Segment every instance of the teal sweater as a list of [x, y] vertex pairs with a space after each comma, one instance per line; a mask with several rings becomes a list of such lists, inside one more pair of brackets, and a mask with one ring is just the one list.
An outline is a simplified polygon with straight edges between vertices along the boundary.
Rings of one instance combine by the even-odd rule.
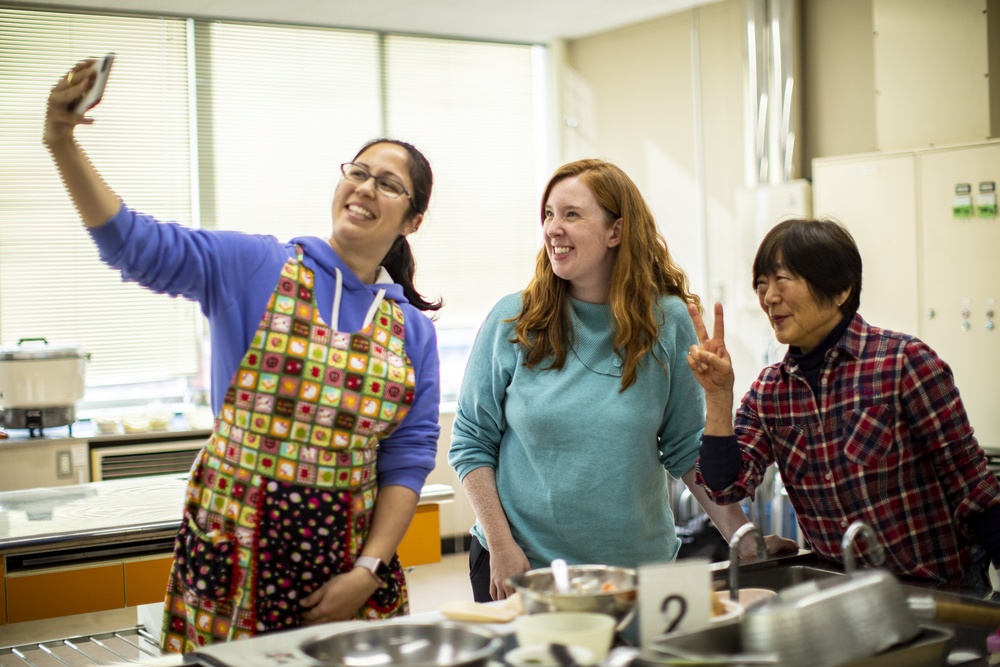
[[[640, 364], [636, 383], [620, 394], [622, 363], [613, 350], [614, 326], [609, 306], [571, 300], [574, 343], [561, 371], [526, 368], [524, 350], [513, 342], [513, 318], [521, 311], [520, 293], [505, 296], [491, 311], [479, 332], [469, 360], [459, 398], [449, 458], [460, 479], [484, 465], [495, 469], [498, 491], [514, 537], [534, 568], [547, 566], [557, 556], [571, 563], [598, 563], [628, 566], [674, 560], [679, 549], [668, 499], [668, 473], [677, 479], [695, 465], [705, 418], [704, 394], [685, 362], [687, 348], [698, 341], [684, 303], [678, 297], [661, 297], [659, 302], [665, 315], [654, 352], [667, 368], [648, 357]], [[479, 524], [470, 531], [488, 548]]]

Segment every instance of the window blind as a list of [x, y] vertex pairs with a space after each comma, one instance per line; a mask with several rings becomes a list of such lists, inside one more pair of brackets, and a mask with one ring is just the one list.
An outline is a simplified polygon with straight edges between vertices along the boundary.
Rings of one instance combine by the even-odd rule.
[[422, 229], [410, 237], [417, 263], [415, 285], [428, 298], [444, 297], [445, 305], [438, 317], [439, 329], [476, 328], [499, 297], [524, 288], [533, 273], [538, 244], [540, 190], [549, 174], [538, 170], [538, 154], [543, 148], [537, 138], [536, 70], [531, 46], [397, 36], [386, 36], [385, 47], [388, 133], [410, 141], [427, 154], [435, 173], [435, 185], [429, 212]]
[[340, 177], [339, 168], [368, 139], [386, 135], [410, 141], [427, 155], [435, 172], [435, 189], [423, 229], [410, 237], [418, 265], [416, 285], [426, 297], [446, 299], [438, 321], [445, 395], [457, 389], [475, 330], [491, 306], [504, 294], [523, 288], [532, 273], [538, 242], [538, 195], [548, 173], [541, 168], [538, 47], [388, 35], [362, 31], [169, 18], [123, 17], [0, 8], [0, 157], [0, 344], [12, 345], [21, 337], [43, 336], [55, 343], [77, 343], [92, 354], [87, 385], [108, 385], [204, 377], [201, 316], [194, 303], [148, 293], [102, 265], [40, 140], [47, 91], [76, 60], [113, 51], [118, 54], [102, 104], [91, 112], [97, 123], [78, 129], [78, 138], [110, 185], [130, 207], [180, 224], [267, 234], [285, 240], [302, 235], [329, 236], [332, 194]]
[[191, 189], [185, 21], [177, 19], [117, 17], [0, 8], [0, 201], [0, 345], [13, 345], [25, 337], [44, 337], [52, 344], [80, 344], [91, 356], [86, 379], [92, 385], [158, 380], [198, 372], [197, 307], [192, 303], [155, 294], [121, 281], [119, 274], [101, 263], [41, 140], [49, 88], [77, 61], [112, 51], [118, 54], [101, 104], [90, 112], [96, 123], [78, 127], [76, 136], [110, 186], [132, 207], [183, 222], [191, 220]]
[[331, 199], [340, 176], [339, 165], [350, 160], [360, 145], [381, 133], [381, 83], [376, 34], [320, 28], [211, 22], [196, 26], [199, 110], [198, 115], [202, 224], [207, 228], [220, 228], [272, 235], [283, 241], [306, 234], [327, 238], [331, 231]]

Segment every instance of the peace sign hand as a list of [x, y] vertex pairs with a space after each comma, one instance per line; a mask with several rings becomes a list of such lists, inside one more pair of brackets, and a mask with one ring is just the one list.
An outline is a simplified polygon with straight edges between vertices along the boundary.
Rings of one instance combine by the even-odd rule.
[[714, 395], [732, 401], [732, 395], [735, 379], [730, 356], [726, 350], [724, 338], [724, 321], [722, 304], [717, 303], [714, 307], [714, 321], [712, 338], [709, 338], [705, 324], [697, 307], [689, 304], [688, 309], [700, 344], [691, 346], [686, 360], [695, 377], [705, 390], [708, 399]]

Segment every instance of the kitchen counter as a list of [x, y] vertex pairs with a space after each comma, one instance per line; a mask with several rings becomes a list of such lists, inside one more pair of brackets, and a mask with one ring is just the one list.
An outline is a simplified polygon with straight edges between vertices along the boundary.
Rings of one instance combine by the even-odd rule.
[[9, 429], [5, 431], [8, 437], [0, 440], [0, 448], [11, 445], [20, 445], [33, 443], [86, 441], [94, 443], [104, 443], [150, 441], [167, 439], [208, 438], [212, 429], [196, 429], [189, 427], [183, 418], [176, 417], [166, 429], [152, 429], [136, 432], [100, 433], [93, 422], [89, 420], [82, 420], [71, 426], [46, 428], [41, 435], [31, 436], [27, 429]]
[[[305, 667], [315, 664], [297, 649], [304, 643], [358, 626], [360, 622], [343, 622], [279, 632], [242, 641], [209, 646], [198, 652], [212, 659], [214, 664], [230, 667], [252, 667], [270, 665], [280, 665], [284, 667]], [[763, 571], [778, 570], [794, 566], [802, 566], [830, 568], [832, 572], [840, 572], [836, 565], [820, 560], [809, 551], [800, 551], [799, 555], [785, 556], [759, 561], [751, 558], [744, 560], [740, 569], [744, 581], [751, 582]], [[940, 666], [959, 665], [966, 667], [988, 667], [988, 662], [983, 655], [986, 630], [969, 629], [967, 633], [958, 632], [947, 651], [957, 656], [970, 649], [978, 649], [981, 657], [963, 662], [943, 661]], [[504, 639], [504, 651], [509, 650], [517, 644], [513, 636], [513, 623], [491, 624], [485, 626]], [[408, 622], [437, 623], [445, 620], [439, 612], [429, 612], [405, 618], [379, 621], [383, 623]], [[728, 572], [728, 562], [719, 562], [711, 565], [714, 580], [724, 580]], [[925, 656], [918, 656], [923, 660], [915, 663], [903, 662], [887, 653], [883, 656], [887, 665], [926, 665]], [[945, 594], [939, 587], [934, 595], [941, 597], [960, 594], [959, 589]], [[744, 664], [737, 660], [732, 662], [712, 662], [719, 665], [735, 665]], [[870, 661], [863, 661], [864, 665], [878, 664], [878, 656]], [[629, 655], [627, 648], [622, 650], [622, 656]], [[628, 660], [614, 664], [631, 664]], [[600, 665], [610, 665], [611, 661], [607, 660]], [[907, 585], [917, 585], [908, 580]]]
[[[0, 625], [161, 602], [173, 558], [173, 541], [182, 517], [187, 475], [174, 474], [103, 481], [78, 485], [0, 492]], [[423, 487], [415, 515], [397, 552], [404, 567], [439, 561], [441, 557], [439, 504], [452, 501], [455, 491], [448, 485], [430, 484]]]
[[[173, 535], [179, 526], [187, 475], [166, 475], [160, 476], [106, 481], [70, 486], [4, 492], [0, 493], [0, 555], [52, 547], [67, 548], [76, 547], [99, 541], [117, 541], [166, 533]], [[455, 492], [449, 485], [433, 484], [422, 488], [419, 505], [436, 504], [452, 500]]]

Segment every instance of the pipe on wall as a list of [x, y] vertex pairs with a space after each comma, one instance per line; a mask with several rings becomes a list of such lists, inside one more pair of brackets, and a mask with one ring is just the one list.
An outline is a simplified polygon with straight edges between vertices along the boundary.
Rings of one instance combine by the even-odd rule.
[[800, 104], [796, 88], [797, 48], [796, 23], [798, 0], [744, 0], [745, 36], [744, 60], [745, 102], [745, 182], [749, 190], [759, 185], [787, 182], [795, 178], [798, 170], [795, 150]]

